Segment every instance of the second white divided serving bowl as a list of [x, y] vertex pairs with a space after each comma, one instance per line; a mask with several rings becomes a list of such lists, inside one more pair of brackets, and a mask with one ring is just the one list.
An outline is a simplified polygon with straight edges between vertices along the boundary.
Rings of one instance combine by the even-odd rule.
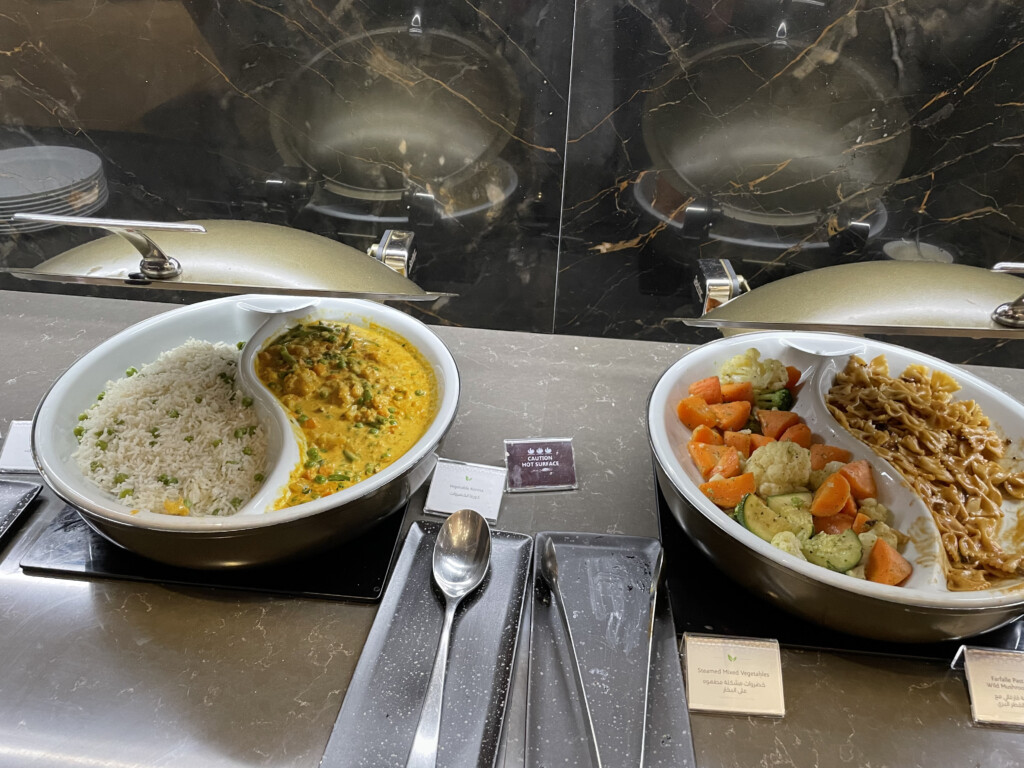
[[[885, 355], [891, 375], [898, 376], [908, 365], [918, 364], [948, 373], [962, 386], [955, 398], [977, 401], [995, 429], [1019, 447], [1024, 434], [1024, 406], [1005, 393], [971, 373], [933, 357], [890, 344], [839, 334], [788, 332], [769, 332], [735, 335], [700, 346], [682, 357], [661, 376], [649, 398], [647, 418], [658, 483], [675, 518], [701, 551], [732, 579], [790, 612], [842, 632], [889, 641], [926, 642], [965, 637], [996, 628], [1024, 614], [1024, 580], [1012, 579], [985, 591], [957, 592], [946, 589], [938, 530], [926, 506], [894, 468], [838, 425], [825, 406], [826, 394], [852, 353], [866, 360]], [[722, 363], [750, 348], [804, 371], [802, 387], [793, 410], [802, 416], [818, 439], [851, 451], [856, 459], [867, 459], [876, 471], [880, 501], [894, 512], [897, 528], [911, 537], [905, 556], [914, 564], [914, 572], [905, 586], [895, 587], [865, 581], [823, 568], [783, 552], [736, 523], [729, 514], [709, 501], [697, 487], [703, 480], [686, 452], [691, 432], [677, 419], [676, 406], [692, 382], [718, 373]], [[1021, 503], [1011, 499], [1004, 503], [1004, 532], [1014, 531]]]

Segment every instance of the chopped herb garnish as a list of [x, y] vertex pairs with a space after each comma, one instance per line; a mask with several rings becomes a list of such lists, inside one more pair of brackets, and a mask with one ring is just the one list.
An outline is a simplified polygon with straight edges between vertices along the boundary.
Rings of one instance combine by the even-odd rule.
[[138, 371], [135, 367], [131, 367], [126, 370], [126, 377], [131, 377], [138, 373]]
[[242, 403], [243, 407], [251, 407], [254, 401], [251, 397], [246, 396], [242, 398]]
[[122, 483], [129, 478], [129, 475], [125, 473], [117, 473], [115, 476], [113, 481], [115, 485], [121, 484]]

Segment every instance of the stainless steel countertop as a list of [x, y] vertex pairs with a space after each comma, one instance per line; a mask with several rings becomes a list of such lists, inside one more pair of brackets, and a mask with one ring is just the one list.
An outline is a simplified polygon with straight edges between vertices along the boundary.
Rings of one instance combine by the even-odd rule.
[[[61, 507], [48, 497], [0, 555], [0, 766], [318, 766], [374, 614], [373, 606], [105, 580], [23, 575], [19, 558]], [[658, 518], [644, 416], [646, 397], [659, 375], [688, 348], [682, 345], [438, 327], [437, 332], [451, 348], [462, 373], [463, 393], [457, 419], [440, 453], [447, 458], [502, 465], [504, 437], [573, 437], [581, 489], [570, 492], [505, 495], [498, 527], [516, 531], [575, 530], [657, 536]], [[788, 715], [782, 720], [692, 715], [699, 766], [777, 765], [1006, 766], [1024, 764], [1024, 734], [972, 726], [962, 674], [937, 663], [868, 655], [786, 650], [783, 657]], [[0, 362], [0, 432], [14, 419], [28, 419], [50, 383], [80, 355], [125, 326], [173, 307], [163, 304], [0, 292], [4, 353]], [[1005, 390], [1024, 396], [1019, 371], [973, 368]], [[504, 766], [522, 765], [522, 747], [513, 716]]]

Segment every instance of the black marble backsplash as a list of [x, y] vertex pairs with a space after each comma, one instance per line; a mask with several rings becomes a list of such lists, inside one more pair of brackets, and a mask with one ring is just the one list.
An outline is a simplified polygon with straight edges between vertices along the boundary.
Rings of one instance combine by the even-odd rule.
[[[694, 284], [699, 259], [728, 259], [752, 286], [830, 265], [868, 260], [919, 259], [981, 267], [1018, 259], [1024, 224], [1024, 6], [1012, 0], [587, 0], [444, 0], [439, 2], [330, 0], [0, 0], [0, 150], [39, 145], [73, 145], [101, 158], [108, 198], [92, 215], [162, 221], [234, 217], [305, 229], [364, 250], [388, 229], [414, 230], [418, 253], [411, 277], [424, 288], [458, 295], [412, 311], [430, 322], [506, 329], [694, 342], [718, 336], [679, 321], [702, 312]], [[30, 267], [101, 234], [97, 231], [63, 228], [15, 232], [2, 227], [13, 209], [0, 184], [0, 266]], [[1019, 342], [899, 338], [956, 361], [1017, 365]], [[43, 285], [1, 275], [0, 288], [110, 294], [110, 289]]]

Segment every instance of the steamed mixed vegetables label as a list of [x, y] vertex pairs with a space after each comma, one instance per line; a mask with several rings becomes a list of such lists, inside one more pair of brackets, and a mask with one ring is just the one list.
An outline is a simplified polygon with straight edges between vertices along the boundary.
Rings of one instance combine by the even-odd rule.
[[698, 488], [716, 505], [731, 512], [735, 520], [762, 539], [793, 556], [848, 575], [890, 585], [904, 584], [913, 568], [901, 552], [908, 539], [892, 526], [892, 513], [877, 500], [877, 489], [872, 466], [865, 460], [854, 461], [850, 451], [823, 443], [793, 409], [803, 372], [750, 349], [724, 363], [718, 375], [692, 382], [688, 395], [677, 404], [677, 416], [692, 433], [686, 450], [705, 481]]

